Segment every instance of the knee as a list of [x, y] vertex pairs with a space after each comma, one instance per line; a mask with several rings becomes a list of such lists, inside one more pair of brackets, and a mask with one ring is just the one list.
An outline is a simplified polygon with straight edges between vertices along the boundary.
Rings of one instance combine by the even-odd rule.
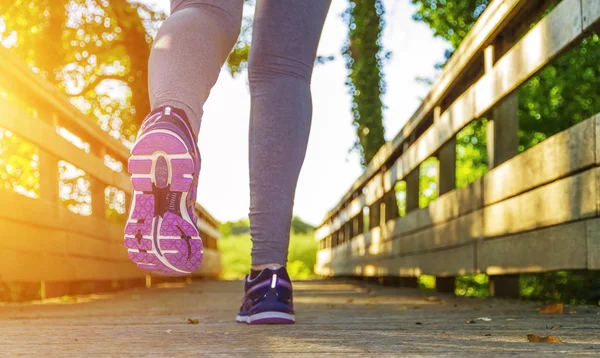
[[209, 16], [218, 23], [225, 34], [229, 43], [235, 43], [240, 33], [241, 22], [243, 13], [243, 0], [229, 0], [225, 1], [221, 0], [171, 0], [171, 15], [186, 9], [193, 9], [204, 15]]
[[248, 79], [251, 86], [267, 81], [280, 80], [290, 80], [308, 84], [310, 83], [312, 72], [312, 64], [309, 65], [297, 60], [284, 56], [271, 55], [265, 56], [257, 55], [251, 51], [248, 66]]

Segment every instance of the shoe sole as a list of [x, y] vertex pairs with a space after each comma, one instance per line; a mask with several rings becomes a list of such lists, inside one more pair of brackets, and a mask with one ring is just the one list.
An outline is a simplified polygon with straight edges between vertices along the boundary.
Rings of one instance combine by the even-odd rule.
[[255, 314], [246, 316], [242, 316], [238, 315], [235, 322], [248, 324], [252, 325], [263, 324], [295, 324], [295, 319], [294, 315], [286, 313], [280, 312], [262, 312]]
[[[145, 133], [134, 145], [128, 166], [133, 188], [132, 204], [129, 217], [125, 229], [125, 246], [132, 261], [145, 271], [162, 275], [175, 276], [186, 275], [198, 269], [203, 259], [202, 242], [197, 228], [193, 220], [189, 216], [186, 203], [193, 181], [194, 169], [194, 162], [182, 138], [172, 131], [161, 129]], [[173, 193], [181, 192], [180, 202], [170, 203], [169, 207], [175, 208], [179, 206], [180, 216], [168, 211], [162, 216], [155, 214], [156, 188]]]

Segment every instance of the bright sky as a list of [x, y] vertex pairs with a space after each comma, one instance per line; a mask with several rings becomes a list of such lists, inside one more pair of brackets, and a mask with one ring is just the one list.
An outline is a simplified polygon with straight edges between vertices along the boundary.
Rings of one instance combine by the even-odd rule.
[[[316, 67], [312, 78], [313, 112], [311, 135], [307, 154], [297, 188], [294, 214], [313, 224], [319, 224], [328, 210], [332, 208], [362, 172], [358, 153], [349, 151], [356, 139], [351, 120], [350, 106], [351, 102], [345, 83], [347, 72], [340, 52], [347, 35], [347, 28], [341, 17], [348, 4], [348, 0], [333, 0], [318, 51], [320, 55], [335, 55], [335, 60]], [[202, 169], [199, 182], [198, 200], [220, 221], [236, 220], [247, 217], [249, 205], [248, 170], [248, 128], [250, 99], [246, 74], [232, 78], [224, 69], [206, 104], [199, 144], [202, 155]], [[387, 106], [384, 113], [387, 140], [392, 139], [420, 104], [419, 99], [427, 94], [429, 88], [416, 82], [415, 77], [435, 77], [434, 64], [443, 61], [443, 54], [448, 45], [442, 40], [433, 38], [432, 32], [426, 25], [412, 21], [411, 17], [415, 10], [409, 0], [385, 0], [387, 25], [384, 35], [384, 49], [393, 52], [393, 58], [384, 66], [388, 88], [383, 102]], [[168, 0], [158, 0], [159, 6], [166, 9], [168, 5]], [[158, 1], [146, 0], [152, 4]]]

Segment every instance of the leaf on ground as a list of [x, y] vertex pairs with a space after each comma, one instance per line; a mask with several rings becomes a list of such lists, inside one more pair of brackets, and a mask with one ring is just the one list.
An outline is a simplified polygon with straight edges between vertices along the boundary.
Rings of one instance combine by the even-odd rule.
[[546, 326], [547, 329], [551, 330], [558, 329], [562, 327], [561, 325], [554, 325], [552, 326]]
[[465, 323], [470, 324], [474, 324], [477, 322], [474, 320], [470, 319], [465, 321], [467, 322]]
[[169, 329], [164, 331], [167, 333], [170, 334], [172, 331], [173, 330]]
[[354, 299], [350, 298], [346, 300], [346, 304], [347, 302], [349, 304], [354, 302]]
[[490, 333], [488, 333], [484, 335], [484, 336], [488, 337], [493, 335]]
[[400, 311], [406, 311], [409, 309], [405, 306], [401, 306], [400, 308], [399, 306], [397, 310]]
[[476, 319], [479, 321], [483, 321], [487, 322], [492, 321], [492, 319], [487, 317], [480, 317]]
[[562, 314], [564, 310], [564, 304], [562, 303], [555, 303], [543, 307], [539, 309], [540, 314], [541, 313], [550, 314]]
[[199, 324], [199, 320], [198, 319], [194, 319], [188, 318], [187, 321], [188, 324]]
[[437, 296], [428, 296], [426, 299], [426, 301], [433, 302], [437, 302], [441, 300], [441, 297]]
[[528, 334], [527, 337], [528, 341], [532, 343], [562, 343], [562, 342], [558, 337], [552, 336], [546, 336], [544, 337], [538, 336], [534, 334]]

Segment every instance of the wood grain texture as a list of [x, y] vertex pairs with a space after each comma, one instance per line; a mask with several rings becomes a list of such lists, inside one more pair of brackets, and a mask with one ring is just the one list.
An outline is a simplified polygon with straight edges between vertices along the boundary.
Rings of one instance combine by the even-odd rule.
[[478, 245], [477, 262], [479, 270], [493, 275], [529, 272], [538, 272], [573, 269], [587, 269], [587, 220], [573, 223], [560, 225], [520, 234], [512, 235], [495, 239], [486, 240]]
[[[141, 289], [115, 294], [77, 297], [67, 304], [53, 303], [0, 307], [0, 342], [4, 356], [49, 357], [167, 357], [212, 356], [257, 357], [423, 357], [438, 356], [461, 357], [559, 357], [570, 356], [597, 357], [600, 353], [600, 330], [597, 324], [598, 308], [578, 308], [575, 315], [545, 315], [538, 313], [536, 304], [490, 298], [485, 300], [462, 299], [442, 294], [439, 301], [427, 300], [428, 295], [415, 289], [386, 287], [361, 282], [336, 280], [332, 281], [304, 281], [295, 283], [295, 303], [297, 324], [288, 326], [247, 326], [234, 323], [242, 290], [242, 282], [199, 281], [187, 286], [183, 284], [163, 284], [151, 289]], [[559, 336], [564, 343], [559, 345], [527, 343], [527, 334]], [[491, 321], [466, 324], [467, 320], [488, 317]], [[188, 318], [198, 319], [199, 324], [186, 324]], [[547, 329], [554, 326], [561, 327], [554, 330]]]
[[596, 128], [600, 126], [600, 118], [593, 117], [549, 138], [490, 171], [483, 177], [484, 187], [484, 202], [486, 206], [519, 194], [573, 173], [593, 166], [596, 160], [596, 153], [599, 149], [596, 142]]
[[581, 0], [582, 2], [583, 26], [584, 30], [589, 30], [594, 24], [600, 20], [600, 2], [596, 0]]
[[544, 186], [496, 204], [484, 207], [484, 227], [483, 234], [486, 238], [536, 229], [547, 226], [560, 224], [576, 220], [597, 216], [597, 173], [598, 167], [573, 176], [553, 182]]

